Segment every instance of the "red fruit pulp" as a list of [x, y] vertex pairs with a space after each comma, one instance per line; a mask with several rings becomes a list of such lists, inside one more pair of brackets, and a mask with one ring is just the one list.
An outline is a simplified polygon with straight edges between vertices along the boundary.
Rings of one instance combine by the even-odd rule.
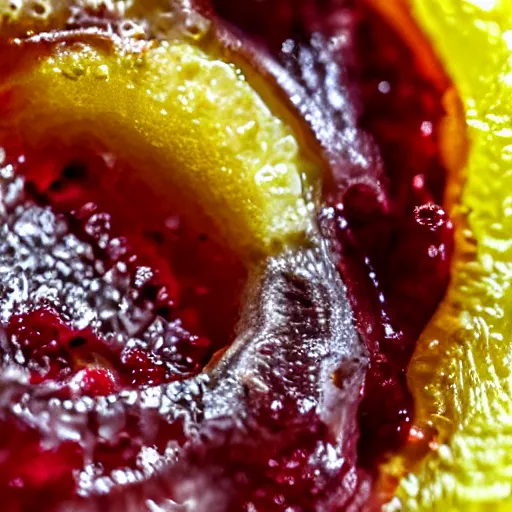
[[[359, 442], [361, 462], [370, 466], [385, 452], [394, 450], [407, 439], [412, 418], [412, 403], [405, 380], [405, 371], [419, 335], [435, 310], [448, 285], [453, 243], [453, 225], [440, 205], [443, 201], [446, 173], [439, 152], [439, 125], [445, 113], [441, 102], [443, 93], [426, 79], [410, 48], [406, 47], [389, 27], [373, 13], [361, 9], [356, 41], [361, 111], [359, 125], [372, 135], [378, 145], [383, 161], [385, 177], [374, 189], [359, 185], [348, 189], [341, 199], [342, 208], [335, 208], [342, 256], [341, 266], [352, 294], [362, 331], [370, 350], [371, 360], [366, 385], [366, 393], [360, 408], [361, 437]], [[361, 298], [365, 294], [368, 307], [361, 307]], [[355, 264], [354, 252], [358, 254], [360, 264]], [[364, 272], [366, 279], [359, 279], [359, 274]]]
[[179, 317], [183, 328], [210, 339], [212, 344], [210, 351], [224, 347], [230, 340], [239, 305], [239, 293], [245, 279], [245, 269], [239, 260], [229, 251], [211, 239], [208, 235], [191, 229], [186, 218], [180, 217], [173, 206], [172, 198], [163, 198], [149, 188], [120, 160], [95, 148], [73, 148], [63, 155], [62, 149], [49, 147], [36, 155], [25, 155], [25, 163], [21, 169], [30, 193], [35, 196], [39, 203], [51, 206], [53, 212], [64, 214], [73, 232], [81, 239], [91, 244], [97, 261], [102, 261], [106, 270], [118, 265], [126, 265], [136, 291], [138, 304], [151, 304], [153, 312], [168, 320]]
[[54, 510], [62, 501], [71, 497], [76, 486], [73, 471], [79, 471], [83, 466], [83, 453], [78, 443], [70, 442], [64, 442], [55, 447], [44, 447], [39, 436], [36, 432], [20, 422], [0, 422], [0, 492], [2, 496], [2, 509], [8, 512], [23, 512], [33, 510]]
[[[6, 141], [8, 164], [1, 169], [1, 210], [0, 275], [3, 369], [0, 378], [0, 429], [10, 432], [0, 448], [0, 488], [7, 512], [31, 510], [55, 510], [63, 501], [87, 492], [93, 484], [102, 489], [116, 486], [111, 475], [126, 483], [152, 473], [166, 458], [169, 443], [178, 446], [184, 439], [180, 422], [146, 413], [143, 420], [134, 413], [114, 424], [105, 431], [91, 415], [86, 424], [75, 429], [69, 413], [63, 427], [52, 426], [51, 399], [74, 409], [79, 397], [101, 398], [111, 394], [116, 404], [118, 394], [189, 378], [199, 373], [215, 352], [228, 345], [233, 336], [241, 288], [245, 280], [245, 269], [235, 256], [204, 234], [192, 231], [167, 202], [160, 201], [127, 172], [122, 179], [123, 165], [97, 150], [47, 151], [32, 155]], [[47, 400], [48, 419], [27, 417], [21, 404], [38, 393]]]

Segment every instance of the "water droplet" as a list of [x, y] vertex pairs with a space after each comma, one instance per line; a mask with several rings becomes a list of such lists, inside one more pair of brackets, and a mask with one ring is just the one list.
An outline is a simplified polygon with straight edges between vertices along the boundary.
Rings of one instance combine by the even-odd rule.
[[108, 80], [110, 75], [110, 71], [108, 66], [105, 64], [101, 64], [103, 65], [98, 66], [95, 71], [95, 77], [99, 79], [106, 80]]

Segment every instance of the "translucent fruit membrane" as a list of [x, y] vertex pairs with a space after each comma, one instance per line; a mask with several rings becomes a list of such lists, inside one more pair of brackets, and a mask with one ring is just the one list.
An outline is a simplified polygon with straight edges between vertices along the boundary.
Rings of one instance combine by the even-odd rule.
[[[451, 222], [440, 207], [445, 183], [437, 136], [443, 112], [440, 92], [425, 79], [412, 54], [383, 22], [356, 3], [279, 0], [234, 2], [216, 1], [215, 9], [249, 36], [258, 38], [301, 86], [319, 113], [319, 131], [331, 129], [339, 141], [324, 143], [333, 174], [325, 179], [324, 202], [318, 222], [335, 251], [334, 259], [347, 288], [330, 268], [322, 249], [296, 248], [270, 259], [249, 288], [249, 312], [238, 330], [242, 335], [220, 360], [220, 354], [235, 338], [235, 325], [248, 272], [237, 256], [181, 216], [170, 191], [163, 199], [120, 156], [89, 140], [71, 150], [55, 145], [36, 151], [25, 151], [22, 138], [6, 138], [1, 183], [0, 269], [3, 372], [0, 381], [0, 494], [6, 511], [65, 510], [67, 500], [76, 500], [78, 510], [142, 510], [179, 510], [183, 501], [195, 509], [264, 511], [357, 510], [378, 503], [371, 491], [379, 464], [409, 436], [411, 401], [403, 376], [416, 339], [445, 291], [452, 245]], [[370, 361], [363, 388], [367, 357], [353, 328], [353, 312]], [[324, 325], [344, 335], [334, 345]], [[0, 110], [9, 111], [9, 97], [1, 97]], [[333, 359], [337, 372], [324, 370]], [[202, 371], [209, 361], [207, 385]], [[348, 291], [352, 308], [342, 299]], [[194, 431], [204, 419], [207, 427]]]

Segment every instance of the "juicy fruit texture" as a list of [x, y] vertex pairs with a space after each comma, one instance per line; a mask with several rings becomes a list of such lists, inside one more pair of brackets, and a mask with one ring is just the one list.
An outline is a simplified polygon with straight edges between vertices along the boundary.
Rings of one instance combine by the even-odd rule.
[[[56, 152], [50, 149], [45, 155], [40, 152], [24, 155], [24, 164], [16, 164], [16, 172], [24, 181], [27, 193], [42, 206], [47, 206], [68, 224], [70, 230], [82, 241], [90, 245], [91, 249], [86, 251], [89, 258], [94, 258], [99, 269], [108, 273], [121, 272], [131, 288], [130, 294], [137, 306], [170, 321], [180, 318], [183, 328], [211, 341], [210, 354], [224, 346], [232, 338], [232, 330], [238, 314], [240, 293], [247, 274], [240, 259], [203, 232], [194, 230], [172, 201], [165, 201], [121, 160], [110, 154], [97, 154], [93, 151]], [[147, 322], [146, 315], [140, 312], [140, 321]], [[10, 151], [18, 155], [19, 148]], [[137, 331], [137, 323], [130, 328]]]
[[[74, 183], [56, 187], [55, 170], [38, 161], [25, 173], [21, 164], [7, 165], [1, 170], [2, 240], [0, 247], [0, 277], [2, 330], [1, 423], [2, 431], [0, 481], [5, 511], [40, 509], [53, 510], [66, 499], [86, 492], [95, 483], [104, 490], [112, 475], [128, 482], [152, 473], [154, 465], [165, 460], [166, 443], [180, 438], [180, 427], [146, 418], [155, 430], [143, 433], [101, 402], [95, 406], [106, 411], [103, 430], [100, 423], [87, 418], [87, 409], [100, 396], [118, 397], [120, 392], [156, 386], [196, 375], [216, 350], [226, 343], [235, 319], [230, 301], [238, 299], [241, 266], [200, 236], [189, 239], [190, 234], [177, 226], [175, 217], [169, 232], [155, 221], [156, 207], [150, 223], [141, 211], [137, 223], [126, 222], [118, 208], [119, 198], [126, 199], [121, 190], [94, 186], [95, 195], [77, 183], [77, 177], [93, 170], [68, 167], [63, 174]], [[73, 214], [66, 210], [86, 197], [111, 208], [112, 215], [100, 214], [90, 202]], [[87, 436], [99, 436], [93, 458], [84, 456]], [[163, 229], [155, 241], [155, 231], [138, 243], [137, 234], [151, 229]], [[69, 411], [76, 406], [84, 418], [73, 425]], [[58, 409], [65, 403], [61, 421], [47, 423], [49, 413], [59, 417]], [[30, 409], [29, 399], [41, 400], [40, 408]], [[106, 434], [123, 426], [115, 439]], [[208, 315], [214, 303], [216, 322]], [[222, 276], [221, 283], [215, 284], [215, 272]], [[107, 175], [97, 162], [100, 178]], [[163, 263], [158, 254], [167, 254], [169, 259]], [[139, 188], [137, 192], [142, 206], [144, 197]], [[79, 406], [81, 396], [89, 400]]]
[[332, 199], [342, 256], [341, 265], [355, 303], [354, 309], [359, 316], [359, 324], [370, 350], [371, 362], [367, 377], [365, 397], [360, 409], [361, 438], [359, 444], [362, 463], [372, 465], [408, 438], [412, 413], [412, 403], [404, 373], [418, 337], [443, 295], [449, 280], [453, 232], [451, 220], [442, 207], [446, 170], [442, 162], [439, 143], [440, 129], [447, 115], [441, 101], [444, 91], [432, 84], [423, 67], [414, 57], [414, 50], [407, 47], [387, 24], [370, 12], [362, 10], [357, 39], [361, 110], [359, 125], [370, 133], [378, 144], [382, 159], [384, 176], [366, 174], [366, 182], [352, 184], [342, 195], [336, 194]]
[[[194, 500], [199, 510], [332, 508], [368, 498], [368, 487], [358, 480], [354, 462], [356, 458], [356, 412], [363, 384], [366, 353], [354, 328], [345, 290], [325, 242], [313, 238], [313, 247], [287, 251], [252, 268], [250, 286], [236, 342], [195, 378], [214, 351], [227, 345], [199, 300], [202, 272], [184, 279], [182, 266], [174, 267], [175, 259], [158, 220], [172, 231], [177, 223], [156, 193], [157, 188], [126, 163], [127, 147], [112, 155], [110, 141], [84, 141], [77, 145], [35, 144], [34, 131], [19, 129], [18, 93], [25, 84], [15, 70], [10, 74], [12, 92], [1, 97], [5, 125], [14, 128], [1, 133], [7, 144], [3, 205], [5, 300], [2, 319], [8, 336], [0, 381], [0, 423], [9, 433], [2, 448], [5, 464], [0, 467], [0, 488], [6, 510], [29, 510], [35, 507], [57, 510], [59, 506], [91, 510], [143, 510], [187, 504]], [[194, 257], [186, 235], [179, 232], [175, 250], [183, 249], [182, 260]], [[282, 183], [265, 176], [279, 201]], [[239, 271], [239, 259], [223, 282], [226, 288]], [[209, 278], [225, 266], [222, 261], [203, 273]], [[197, 292], [187, 303], [183, 290]], [[220, 304], [209, 303], [215, 315]], [[161, 219], [151, 215], [162, 207]], [[31, 61], [30, 48], [23, 54]]]
[[304, 238], [310, 216], [305, 198], [308, 193], [307, 175], [312, 168], [301, 154], [296, 140], [287, 126], [272, 114], [234, 66], [219, 60], [187, 42], [132, 43], [113, 45], [100, 36], [92, 36], [81, 42], [65, 39], [51, 43], [42, 52], [36, 40], [23, 42], [18, 49], [14, 43], [2, 48], [2, 68], [10, 69], [23, 51], [24, 66], [3, 79], [0, 94], [9, 97], [7, 112], [3, 111], [0, 128], [5, 134], [19, 129], [28, 152], [50, 145], [73, 147], [85, 140], [105, 146], [107, 151], [122, 154], [134, 169], [157, 188], [175, 187], [181, 192], [174, 197], [182, 209], [192, 210], [192, 215], [208, 221], [209, 231], [219, 234], [248, 258], [269, 253], [286, 244]]
[[[357, 510], [374, 505], [371, 493], [376, 466], [385, 451], [396, 448], [409, 428], [409, 405], [403, 374], [414, 339], [445, 287], [452, 226], [443, 210], [434, 204], [442, 195], [444, 173], [437, 160], [436, 126], [442, 114], [436, 95], [414, 69], [388, 81], [393, 94], [384, 99], [378, 85], [408, 57], [395, 57], [397, 43], [385, 29], [377, 29], [377, 56], [364, 28], [360, 57], [367, 69], [355, 66], [355, 33], [361, 17], [378, 26], [368, 13], [350, 3], [301, 1], [299, 11], [287, 0], [273, 4], [286, 22], [278, 26], [277, 45], [269, 41], [285, 71], [280, 76], [296, 82], [298, 94], [290, 99], [312, 127], [334, 172], [324, 189], [329, 203], [319, 222], [338, 250], [336, 262], [329, 243], [312, 233], [312, 246], [289, 249], [252, 267], [236, 340], [224, 351], [231, 334], [231, 307], [226, 305], [220, 322], [213, 321], [220, 303], [199, 301], [205, 290], [218, 298], [223, 280], [232, 286], [236, 304], [237, 280], [244, 272], [222, 250], [198, 259], [201, 265], [220, 255], [211, 271], [184, 276], [182, 262], [198, 248], [181, 232], [174, 247], [161, 223], [172, 229], [178, 223], [155, 193], [166, 183], [152, 181], [154, 168], [141, 168], [143, 129], [154, 134], [163, 114], [152, 110], [156, 91], [165, 107], [174, 93], [161, 84], [172, 68], [179, 80], [184, 71], [192, 87], [219, 64], [197, 47], [178, 41], [158, 44], [124, 39], [124, 46], [95, 32], [22, 41], [25, 60], [17, 70], [16, 44], [0, 55], [10, 66], [2, 103], [6, 139], [14, 139], [22, 156], [9, 148], [7, 162], [20, 162], [4, 196], [15, 199], [24, 185], [27, 194], [21, 202], [6, 200], [6, 282], [14, 280], [23, 299], [5, 305], [4, 323], [10, 342], [0, 383], [0, 415], [10, 435], [28, 447], [21, 458], [5, 444], [6, 464], [0, 468], [0, 486], [8, 508], [24, 510], [44, 502], [49, 511], [68, 500], [79, 510], [141, 510], [192, 506], [199, 510]], [[308, 169], [295, 144], [282, 146], [278, 121], [277, 153], [285, 151], [297, 172], [265, 176], [258, 193], [269, 192], [267, 213], [298, 198], [301, 209], [307, 189], [296, 190], [292, 177]], [[254, 228], [235, 244], [244, 257], [270, 251], [265, 236]], [[216, 107], [228, 112], [233, 99], [222, 97], [241, 76], [225, 63]], [[150, 100], [125, 91], [116, 105], [109, 87], [126, 85], [151, 85]], [[205, 179], [191, 203], [211, 205], [207, 212], [222, 212], [209, 196], [217, 193]], [[394, 105], [407, 103], [413, 111], [420, 96], [418, 118], [395, 119]], [[150, 154], [172, 158], [180, 140], [159, 139], [162, 145]], [[25, 261], [24, 240], [36, 240], [32, 267], [18, 269], [16, 261]], [[185, 161], [169, 183], [182, 187], [193, 166]], [[358, 335], [339, 268], [347, 282], [365, 346]], [[221, 229], [226, 237], [239, 232], [243, 214]], [[123, 121], [118, 134], [105, 112], [113, 108]], [[227, 155], [240, 138], [212, 138], [205, 142], [228, 144]], [[374, 135], [382, 145], [385, 167], [364, 128]], [[261, 2], [248, 2], [239, 8], [249, 17], [252, 8], [261, 13]], [[218, 282], [201, 282], [214, 269], [226, 272]], [[126, 98], [150, 105], [149, 114], [139, 112]], [[61, 264], [62, 242], [72, 244], [64, 268]], [[434, 275], [428, 288], [420, 275], [425, 265]], [[18, 102], [29, 97], [41, 100], [25, 111]], [[407, 166], [393, 159], [397, 145], [406, 156]], [[32, 112], [55, 117], [38, 126]], [[216, 173], [223, 169], [214, 165], [207, 177], [217, 183]], [[78, 118], [88, 132], [82, 135], [79, 124], [60, 124]], [[285, 229], [278, 243], [296, 238]], [[134, 136], [137, 147], [124, 147], [128, 136]], [[357, 98], [370, 105], [366, 112], [357, 107]], [[397, 292], [386, 278], [386, 272], [396, 278]], [[401, 308], [404, 296], [410, 299], [410, 312]], [[219, 350], [202, 373], [197, 375], [215, 350]], [[195, 62], [200, 68], [189, 74], [188, 62]], [[51, 275], [54, 280], [48, 290], [43, 283]], [[381, 250], [371, 243], [378, 233]], [[90, 100], [91, 120], [83, 98]], [[389, 265], [398, 254], [401, 265]], [[184, 246], [182, 258], [172, 256]], [[242, 193], [254, 197], [251, 186]], [[178, 211], [185, 201], [176, 197]], [[267, 147], [270, 159], [277, 149]], [[43, 471], [47, 460], [53, 470]]]
[[510, 337], [512, 254], [510, 243], [511, 224], [510, 219], [510, 137], [512, 50], [510, 31], [511, 6], [509, 2], [496, 0], [492, 2], [440, 0], [432, 1], [412, 0], [412, 13], [428, 34], [459, 90], [464, 103], [471, 144], [467, 167], [467, 181], [460, 204], [454, 211], [458, 221], [452, 282], [447, 295], [420, 340], [408, 371], [408, 381], [415, 397], [417, 432], [431, 430], [437, 450], [426, 458], [402, 483], [399, 496], [405, 510], [510, 510], [512, 503], [510, 450], [511, 446], [512, 388]]
[[[452, 224], [446, 212], [438, 205], [443, 201], [445, 168], [441, 161], [439, 142], [439, 128], [446, 115], [441, 102], [443, 91], [433, 86], [412, 53], [388, 26], [363, 7], [352, 8], [348, 2], [346, 8], [329, 15], [319, 7], [314, 20], [324, 17], [330, 20], [321, 37], [317, 32], [311, 42], [286, 43], [279, 57], [292, 75], [296, 77], [307, 91], [312, 105], [306, 101], [302, 108], [316, 123], [327, 150], [332, 172], [331, 180], [326, 179], [325, 194], [327, 205], [320, 218], [326, 236], [333, 241], [339, 260], [339, 267], [348, 286], [359, 330], [370, 352], [370, 361], [363, 402], [359, 410], [361, 434], [358, 463], [372, 472], [380, 460], [408, 439], [412, 409], [412, 403], [405, 377], [405, 370], [419, 334], [435, 309], [447, 286], [452, 248]], [[382, 157], [377, 152], [369, 134], [377, 141]], [[341, 90], [346, 101], [336, 101]], [[415, 64], [404, 68], [403, 62], [411, 62]], [[251, 27], [252, 17], [246, 21]]]
[[[371, 472], [393, 450], [409, 439], [412, 416], [412, 401], [406, 382], [405, 371], [418, 337], [443, 295], [449, 280], [453, 227], [449, 217], [439, 204], [443, 204], [446, 172], [440, 138], [446, 122], [451, 120], [443, 104], [446, 81], [432, 83], [431, 74], [416, 57], [415, 48], [410, 48], [377, 16], [360, 4], [356, 7], [350, 2], [247, 1], [232, 8], [230, 1], [218, 0], [216, 4], [220, 13], [265, 43], [300, 85], [306, 97], [298, 107], [310, 121], [328, 156], [332, 174], [324, 189], [331, 206], [323, 211], [321, 222], [340, 254], [339, 266], [348, 286], [359, 329], [371, 355], [363, 402], [359, 410], [360, 437], [357, 462]], [[382, 157], [377, 154], [368, 133], [377, 141]], [[268, 12], [280, 22], [269, 25]], [[317, 33], [312, 37], [304, 27], [312, 27]]]
[[[45, 510], [55, 510], [58, 504], [72, 499], [78, 509], [99, 510], [100, 505], [115, 510], [147, 510], [150, 502], [163, 507], [170, 498], [181, 504], [194, 499], [201, 510], [209, 504], [219, 510], [261, 507], [265, 510], [280, 510], [290, 506], [302, 511], [322, 503], [339, 503], [352, 497], [357, 480], [345, 457], [355, 458], [355, 413], [363, 381], [365, 353], [352, 325], [352, 314], [347, 301], [339, 301], [345, 290], [325, 247], [292, 252], [269, 260], [254, 275], [240, 336], [215, 367], [194, 379], [129, 391], [129, 384], [106, 398], [74, 395], [71, 400], [49, 385], [24, 380], [17, 358], [6, 358], [0, 382], [0, 416], [9, 436], [3, 437], [6, 461], [0, 468], [2, 495], [7, 510], [28, 510], [45, 497]], [[99, 310], [74, 303], [89, 280], [85, 277], [77, 284], [73, 272], [92, 271], [87, 264], [84, 269], [74, 255], [67, 264], [74, 270], [67, 276], [58, 301], [42, 288], [28, 290], [30, 296], [57, 302], [77, 322], [84, 321], [79, 312], [88, 312], [93, 324], [107, 322], [100, 330], [116, 325], [115, 318], [101, 318], [108, 295], [100, 288], [95, 295]], [[22, 345], [28, 328], [33, 349], [43, 349], [47, 331], [59, 328], [60, 338], [53, 333], [48, 337], [69, 340], [68, 333], [53, 315], [36, 311], [21, 319], [14, 317], [9, 331]], [[36, 262], [43, 266], [48, 246], [63, 251], [48, 224], [37, 244]], [[24, 262], [17, 246], [2, 252], [14, 260]], [[87, 394], [92, 395], [103, 382], [96, 374]], [[141, 363], [140, 350], [134, 361], [144, 376], [152, 376]], [[116, 313], [120, 320], [131, 314], [136, 321], [138, 309]], [[37, 207], [25, 205], [21, 210], [26, 215], [36, 208], [36, 220], [42, 216]], [[69, 350], [85, 348], [74, 336]], [[335, 369], [341, 369], [337, 386], [330, 378]], [[37, 271], [31, 275], [30, 286], [39, 286]], [[128, 346], [122, 332], [111, 333]], [[153, 328], [136, 336], [152, 336]], [[25, 448], [21, 458], [19, 446], [21, 439]], [[74, 237], [59, 231], [68, 242]], [[157, 330], [153, 348], [160, 344]], [[121, 360], [128, 366], [133, 357]], [[19, 307], [31, 307], [30, 300]], [[269, 369], [269, 355], [274, 363]], [[334, 490], [344, 489], [340, 496]]]
[[216, 415], [228, 413], [238, 419], [244, 417], [241, 430], [232, 424], [228, 452], [223, 442], [207, 456], [213, 458], [214, 466], [221, 461], [235, 488], [228, 510], [303, 510], [348, 508], [368, 499], [368, 482], [360, 479], [354, 464], [356, 453], [356, 411], [361, 395], [367, 358], [365, 349], [353, 325], [351, 308], [346, 298], [346, 290], [334, 265], [327, 244], [321, 243], [319, 247], [290, 252], [269, 260], [260, 276], [253, 276], [244, 323], [246, 330], [226, 353], [226, 360], [210, 373], [215, 386], [212, 397], [205, 399], [206, 405], [216, 403]]

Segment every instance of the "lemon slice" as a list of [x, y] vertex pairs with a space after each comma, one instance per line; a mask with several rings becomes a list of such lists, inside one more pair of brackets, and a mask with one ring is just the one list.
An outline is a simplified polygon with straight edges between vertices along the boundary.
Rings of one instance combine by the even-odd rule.
[[401, 483], [397, 497], [387, 508], [391, 510], [482, 511], [512, 511], [512, 195], [512, 3], [508, 0], [410, 0], [413, 16], [428, 36], [457, 88], [464, 103], [470, 146], [465, 173], [467, 177], [460, 204], [451, 212], [456, 221], [456, 251], [449, 290], [433, 319], [422, 335], [408, 370], [408, 382], [415, 398], [417, 431], [434, 428], [438, 434], [435, 443], [438, 447]]
[[[9, 98], [8, 113], [0, 118], [0, 136], [8, 138], [15, 131], [23, 140], [29, 151], [50, 145], [71, 146], [91, 140], [124, 159], [159, 191], [164, 199], [175, 202], [194, 216], [206, 219], [208, 229], [224, 238], [232, 247], [248, 258], [259, 257], [302, 239], [310, 221], [310, 208], [307, 203], [308, 174], [312, 166], [303, 156], [292, 130], [270, 111], [239, 69], [186, 41], [144, 43], [123, 39], [114, 44], [103, 36], [87, 34], [33, 44], [29, 41], [14, 42], [1, 52], [0, 66], [9, 69], [19, 53], [24, 59], [0, 84], [0, 95]], [[44, 55], [39, 53], [41, 46], [45, 47]]]

